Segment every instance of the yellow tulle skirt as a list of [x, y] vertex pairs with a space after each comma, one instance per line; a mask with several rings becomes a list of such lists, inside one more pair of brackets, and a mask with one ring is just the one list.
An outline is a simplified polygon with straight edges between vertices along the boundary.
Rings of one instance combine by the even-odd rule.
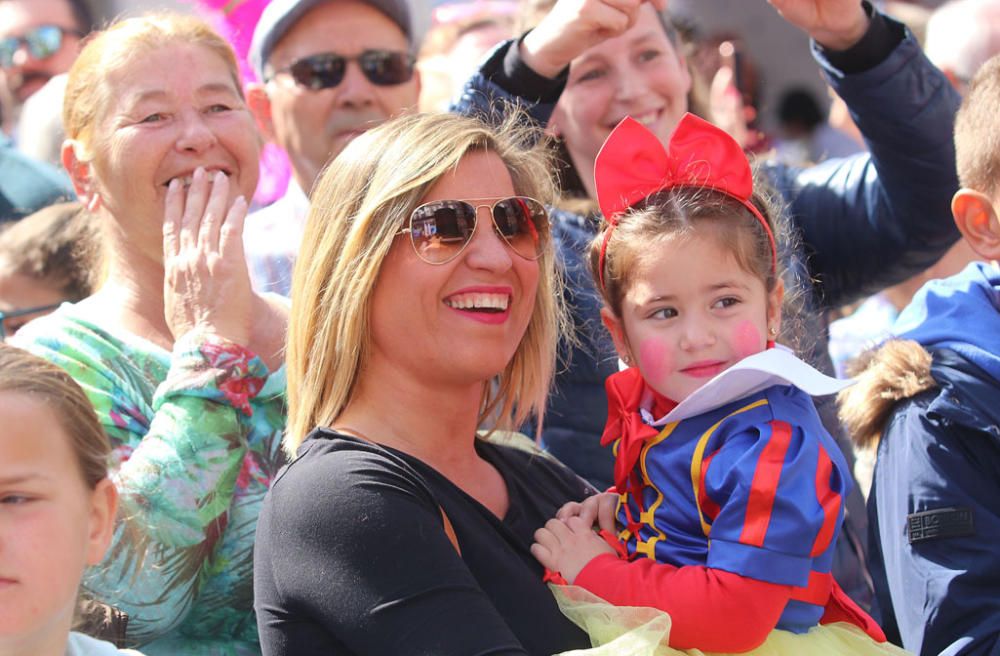
[[[671, 625], [670, 616], [661, 610], [643, 607], [616, 607], [578, 586], [550, 585], [562, 612], [590, 636], [593, 648], [562, 652], [559, 656], [724, 656], [716, 652], [706, 652], [696, 649], [682, 650], [667, 646]], [[746, 656], [802, 656], [823, 655], [898, 656], [910, 653], [889, 643], [878, 643], [853, 624], [839, 622], [816, 626], [803, 635], [781, 630], [773, 630], [762, 645], [748, 652], [742, 652]], [[719, 630], [726, 631], [724, 621], [720, 619]]]

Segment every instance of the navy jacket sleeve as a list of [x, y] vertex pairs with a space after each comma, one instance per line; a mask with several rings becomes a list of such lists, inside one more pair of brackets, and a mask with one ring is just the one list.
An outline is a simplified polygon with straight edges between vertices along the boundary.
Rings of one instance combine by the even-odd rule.
[[[1000, 445], [996, 425], [979, 430], [958, 424], [930, 409], [938, 392], [930, 392], [906, 402], [895, 411], [879, 445], [873, 492], [869, 500], [872, 526], [877, 526], [885, 572], [872, 571], [879, 589], [883, 609], [892, 618], [893, 613], [904, 647], [923, 656], [986, 656], [1000, 653], [1000, 499]], [[929, 511], [930, 516], [913, 515]]]
[[788, 203], [793, 222], [798, 226], [808, 257], [809, 275], [817, 282], [818, 300], [823, 307], [836, 307], [910, 277], [935, 262], [959, 236], [951, 218], [950, 201], [958, 186], [952, 137], [954, 116], [960, 99], [943, 74], [926, 59], [914, 37], [897, 22], [883, 19], [902, 38], [888, 56], [872, 68], [848, 74], [836, 68], [815, 43], [812, 50], [832, 88], [844, 99], [871, 152], [848, 158], [831, 160], [802, 171], [773, 166], [768, 171]]
[[[823, 307], [837, 307], [912, 276], [935, 262], [959, 238], [950, 213], [950, 199], [958, 187], [952, 138], [953, 122], [960, 100], [944, 76], [925, 58], [915, 38], [899, 23], [878, 14], [864, 42], [844, 53], [828, 53], [814, 43], [812, 52], [832, 87], [845, 101], [869, 147], [870, 154], [829, 161], [807, 169], [794, 169], [771, 163], [765, 166], [768, 176], [789, 205], [789, 213], [798, 228], [808, 256], [808, 278], [817, 282], [816, 297]], [[546, 125], [565, 83], [565, 73], [552, 81], [537, 75], [519, 59], [517, 43], [508, 41], [495, 49], [466, 84], [451, 110], [497, 123], [515, 107], [525, 110], [537, 125]], [[884, 42], [896, 43], [881, 60]]]
[[444, 654], [491, 656], [527, 654], [475, 580], [443, 529], [441, 511], [431, 494], [404, 464], [364, 450], [346, 450], [334, 458], [299, 458], [276, 481], [265, 502], [258, 522], [255, 558], [255, 605], [264, 656], [300, 656], [341, 654], [438, 656]]
[[545, 127], [565, 86], [567, 70], [554, 79], [546, 78], [536, 73], [521, 60], [518, 45], [520, 40], [510, 40], [500, 44], [490, 52], [479, 68], [465, 84], [460, 94], [451, 104], [450, 111], [461, 114], [477, 116], [490, 123], [497, 124], [513, 111], [525, 111], [534, 125]]

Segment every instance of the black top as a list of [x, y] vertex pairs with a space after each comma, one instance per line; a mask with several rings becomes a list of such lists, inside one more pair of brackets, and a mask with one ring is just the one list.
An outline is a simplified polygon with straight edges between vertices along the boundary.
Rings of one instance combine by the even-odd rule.
[[[266, 656], [323, 654], [464, 656], [529, 654], [541, 656], [590, 645], [584, 633], [562, 615], [542, 579], [543, 569], [528, 551], [534, 534], [565, 503], [595, 493], [591, 487], [565, 467], [543, 456], [477, 439], [476, 451], [503, 475], [509, 496], [509, 509], [502, 521], [432, 468], [407, 454], [325, 429], [316, 429], [299, 450], [299, 457], [280, 472], [263, 505], [257, 529], [254, 570], [255, 605], [263, 651]], [[452, 524], [461, 550], [461, 557], [443, 530], [442, 508]]]

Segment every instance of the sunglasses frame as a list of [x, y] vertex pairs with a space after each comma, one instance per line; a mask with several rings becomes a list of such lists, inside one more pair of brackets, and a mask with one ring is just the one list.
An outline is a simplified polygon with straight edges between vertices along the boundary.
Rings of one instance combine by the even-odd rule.
[[[59, 52], [63, 45], [63, 38], [68, 34], [82, 38], [83, 34], [78, 30], [53, 24], [44, 24], [31, 28], [22, 35], [0, 38], [0, 69], [8, 70], [14, 66], [13, 59], [16, 54], [22, 47], [26, 47], [32, 58], [37, 61], [41, 61], [50, 58]], [[42, 56], [37, 55], [33, 44], [40, 41], [37, 36], [42, 30], [55, 30], [58, 36], [55, 46], [49, 53]], [[2, 43], [14, 43], [9, 56], [9, 61], [4, 61]]]
[[45, 311], [51, 311], [56, 309], [63, 304], [64, 300], [56, 303], [25, 308], [20, 308], [9, 311], [4, 311], [0, 310], [0, 340], [4, 339], [8, 336], [5, 321], [9, 319], [13, 319], [32, 314]]
[[[495, 207], [502, 202], [518, 199], [527, 200], [537, 204], [541, 209], [544, 216], [545, 238], [550, 240], [551, 222], [551, 217], [545, 205], [536, 199], [528, 196], [515, 195], [497, 199], [490, 203], [477, 203], [478, 201], [491, 200], [493, 198], [442, 199], [423, 203], [415, 208], [410, 214], [406, 226], [397, 231], [394, 236], [408, 234], [410, 244], [419, 259], [430, 265], [443, 265], [452, 261], [460, 255], [473, 239], [480, 224], [479, 217], [479, 208], [489, 208], [490, 221], [498, 236], [513, 253], [522, 258], [529, 261], [536, 261], [541, 258], [544, 253], [544, 242], [534, 257], [525, 256], [516, 249], [507, 237], [501, 233], [494, 212]], [[473, 226], [469, 236], [459, 248], [446, 259], [439, 261], [431, 261], [422, 255], [414, 239], [413, 221], [415, 216], [422, 208], [444, 202], [458, 203], [473, 207]]]
[[[396, 86], [411, 81], [416, 69], [416, 57], [411, 53], [404, 51], [381, 49], [366, 49], [356, 56], [346, 56], [331, 52], [319, 53], [300, 58], [288, 65], [274, 72], [267, 81], [273, 80], [278, 74], [285, 73], [289, 75], [297, 86], [312, 91], [318, 91], [335, 88], [342, 83], [347, 71], [347, 65], [352, 62], [356, 62], [365, 78], [372, 84], [378, 86]], [[318, 86], [303, 83], [293, 72], [294, 67], [312, 61], [339, 61], [343, 63], [343, 67], [339, 77], [334, 84]], [[372, 74], [364, 64], [365, 60], [384, 55], [403, 58], [404, 63], [408, 70], [407, 77], [397, 82], [385, 82], [373, 78]]]

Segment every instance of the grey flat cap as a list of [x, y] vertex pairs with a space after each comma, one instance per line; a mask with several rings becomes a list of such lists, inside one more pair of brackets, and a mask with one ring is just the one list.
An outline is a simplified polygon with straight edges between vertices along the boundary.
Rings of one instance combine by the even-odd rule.
[[[249, 61], [260, 80], [264, 80], [264, 67], [274, 47], [280, 40], [303, 15], [311, 9], [323, 3], [337, 0], [272, 0], [264, 10], [255, 28], [248, 54]], [[400, 27], [408, 39], [413, 43], [415, 29], [409, 0], [363, 0], [368, 4], [384, 13]]]

